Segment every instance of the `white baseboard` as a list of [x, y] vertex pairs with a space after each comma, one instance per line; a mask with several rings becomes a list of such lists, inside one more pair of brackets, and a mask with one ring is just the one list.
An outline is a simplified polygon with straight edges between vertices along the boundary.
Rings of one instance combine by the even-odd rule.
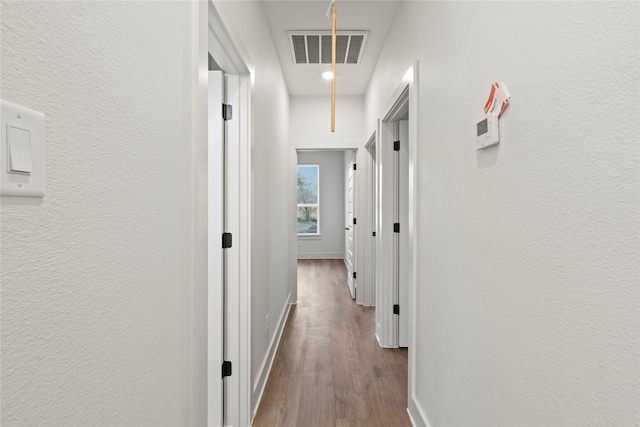
[[258, 398], [254, 400], [251, 410], [251, 420], [253, 421], [263, 395], [266, 384], [268, 378], [274, 361], [275, 355], [281, 339], [291, 306], [291, 294], [289, 294], [277, 325], [277, 329], [270, 343], [264, 359], [261, 366], [259, 373], [256, 378], [253, 385], [253, 396]]
[[412, 396], [409, 400], [407, 411], [409, 415], [411, 422], [414, 427], [430, 427], [428, 420], [422, 409]]
[[298, 252], [298, 259], [343, 259], [344, 255], [342, 252], [308, 252], [306, 253]]
[[384, 345], [382, 344], [380, 339], [377, 333], [376, 332], [375, 336], [377, 340], [378, 344], [381, 348], [400, 348], [397, 346], [390, 346]]

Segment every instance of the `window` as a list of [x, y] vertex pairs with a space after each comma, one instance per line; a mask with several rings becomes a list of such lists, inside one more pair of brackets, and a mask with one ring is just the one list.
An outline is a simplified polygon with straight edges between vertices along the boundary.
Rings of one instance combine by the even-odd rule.
[[298, 165], [297, 170], [298, 215], [297, 219], [298, 235], [315, 235], [319, 234], [319, 165]]

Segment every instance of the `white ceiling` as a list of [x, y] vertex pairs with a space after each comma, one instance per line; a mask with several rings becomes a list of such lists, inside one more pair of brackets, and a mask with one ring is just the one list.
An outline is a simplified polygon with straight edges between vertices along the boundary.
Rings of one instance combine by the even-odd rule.
[[[313, 64], [295, 65], [290, 51], [287, 31], [304, 30], [302, 31], [331, 30], [331, 20], [325, 16], [331, 1], [297, 0], [299, 1], [267, 1], [263, 3], [272, 34], [273, 39], [291, 96], [329, 96], [331, 92], [331, 83], [321, 77], [322, 72], [331, 70], [331, 64]], [[370, 31], [362, 54], [361, 63], [357, 65], [337, 64], [336, 92], [338, 96], [353, 95], [364, 95], [376, 62], [396, 13], [400, 1], [349, 1], [337, 0], [337, 30], [363, 30]]]

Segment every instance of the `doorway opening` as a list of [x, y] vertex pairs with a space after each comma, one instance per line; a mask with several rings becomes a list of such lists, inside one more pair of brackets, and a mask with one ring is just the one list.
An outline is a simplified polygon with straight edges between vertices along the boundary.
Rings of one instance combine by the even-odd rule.
[[343, 261], [347, 269], [347, 284], [352, 299], [356, 299], [358, 288], [356, 253], [357, 229], [356, 204], [355, 200], [357, 164], [356, 163], [357, 149], [301, 149], [296, 151], [297, 161], [297, 259], [338, 259]]
[[413, 183], [411, 176], [413, 169], [411, 161], [411, 142], [409, 132], [410, 122], [409, 85], [405, 83], [400, 86], [398, 94], [379, 126], [379, 137], [375, 143], [376, 194], [371, 196], [368, 204], [375, 207], [377, 222], [377, 234], [375, 240], [375, 249], [379, 261], [376, 265], [377, 286], [376, 333], [381, 347], [409, 347], [409, 320], [411, 313], [409, 301], [409, 289], [413, 265], [413, 253], [411, 244], [413, 233], [413, 219], [409, 214], [411, 200], [409, 188]]
[[199, 282], [206, 283], [206, 287], [194, 295], [194, 320], [196, 341], [202, 344], [194, 356], [194, 372], [207, 372], [207, 377], [194, 379], [195, 394], [204, 398], [198, 398], [197, 422], [213, 426], [234, 425], [249, 425], [251, 388], [250, 379], [250, 318], [251, 228], [250, 86], [250, 72], [231, 39], [213, 4], [209, 2], [200, 5], [198, 10], [199, 40], [199, 73], [201, 77], [197, 95], [198, 132], [206, 136], [198, 146], [194, 161], [198, 191], [195, 198], [197, 216], [194, 220], [194, 237], [196, 241], [196, 262]]
[[415, 308], [417, 280], [416, 268], [417, 262], [416, 239], [417, 201], [418, 129], [418, 64], [416, 61], [406, 72], [393, 95], [383, 118], [379, 120], [377, 132], [372, 138], [372, 162], [375, 166], [375, 189], [365, 204], [374, 207], [376, 214], [375, 256], [376, 260], [376, 335], [381, 347], [408, 347], [408, 409], [414, 411], [415, 370], [414, 365], [415, 345]]

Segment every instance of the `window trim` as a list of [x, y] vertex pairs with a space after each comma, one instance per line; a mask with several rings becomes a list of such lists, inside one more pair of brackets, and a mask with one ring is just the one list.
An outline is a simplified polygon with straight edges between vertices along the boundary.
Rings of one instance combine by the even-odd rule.
[[[316, 163], [298, 163], [296, 169], [296, 179], [298, 176], [298, 169], [300, 166], [307, 167], [315, 167], [317, 172], [316, 171], [317, 181], [317, 193], [316, 197], [317, 203], [313, 204], [297, 204], [295, 209], [299, 209], [301, 207], [317, 207], [317, 220], [316, 233], [297, 233], [297, 237], [321, 237], [320, 233], [321, 231], [320, 198], [320, 165]], [[296, 187], [296, 197], [297, 195], [297, 185]], [[296, 225], [297, 227], [297, 220]]]

